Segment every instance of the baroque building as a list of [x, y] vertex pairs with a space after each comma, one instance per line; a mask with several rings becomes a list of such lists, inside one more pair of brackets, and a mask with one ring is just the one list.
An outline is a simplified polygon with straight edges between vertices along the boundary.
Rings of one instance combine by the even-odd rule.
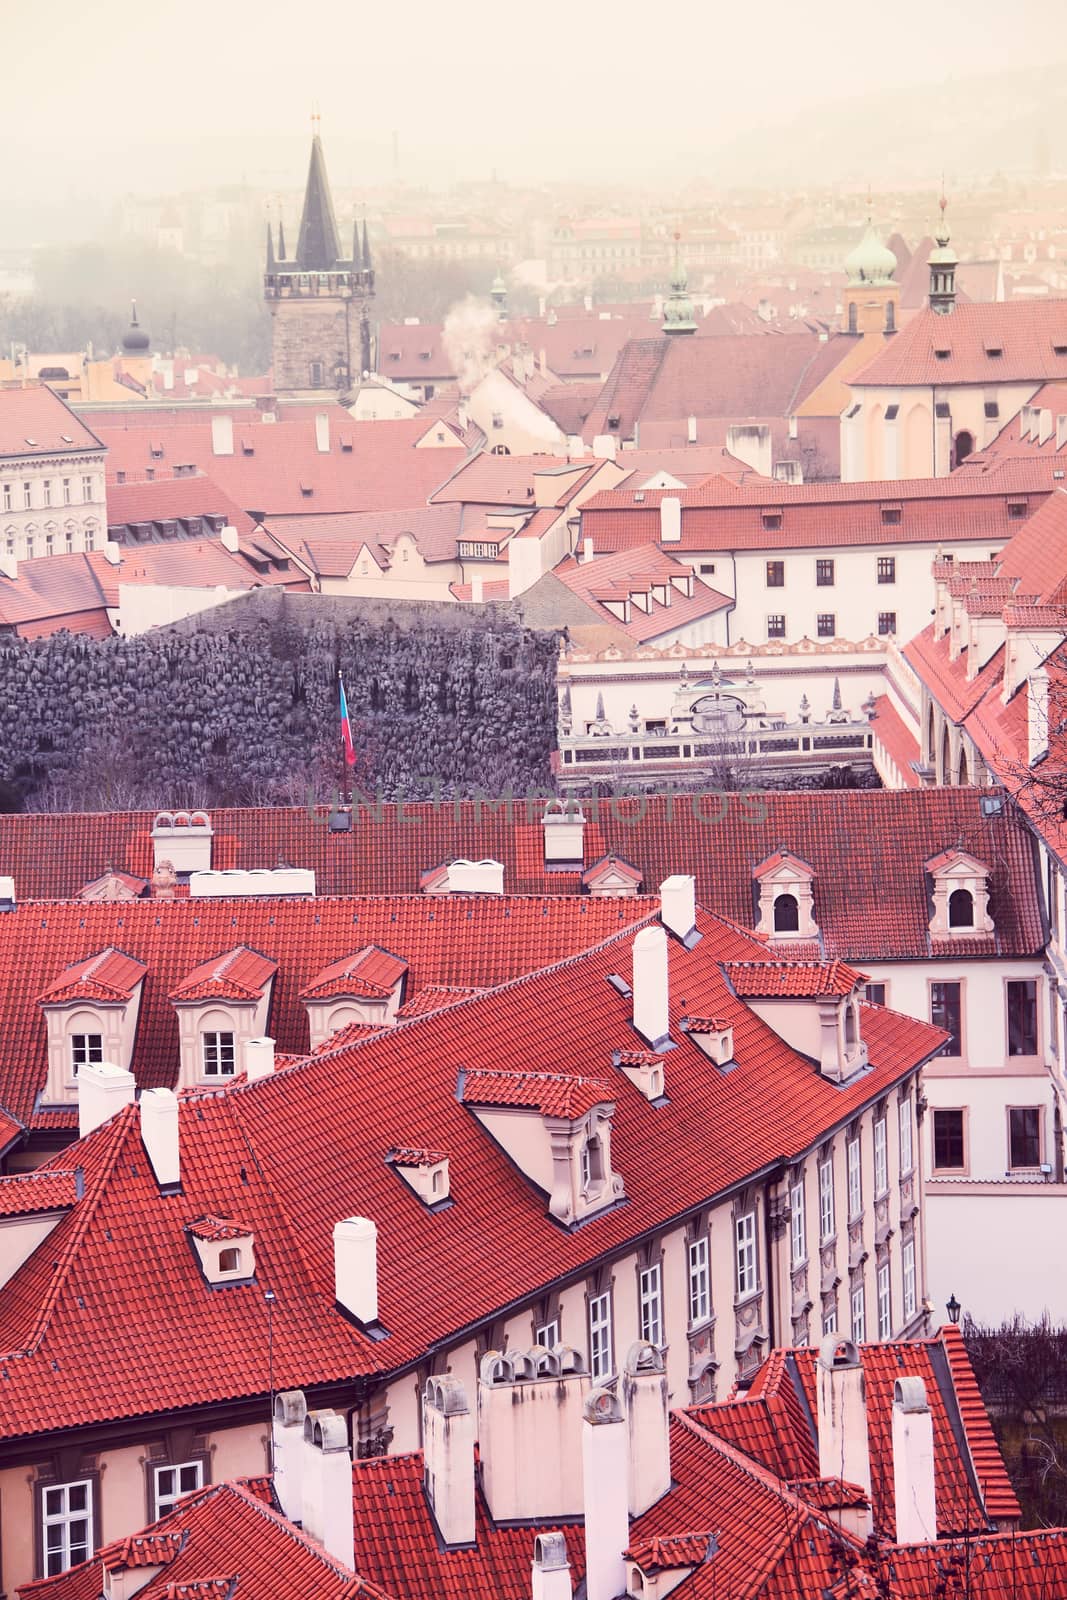
[[351, 255], [343, 256], [316, 118], [303, 208], [294, 257], [287, 257], [283, 221], [278, 223], [277, 248], [272, 226], [268, 224], [264, 294], [272, 319], [273, 375], [275, 393], [301, 395], [345, 391], [371, 369], [371, 336], [369, 309], [375, 288], [366, 227], [353, 222]]

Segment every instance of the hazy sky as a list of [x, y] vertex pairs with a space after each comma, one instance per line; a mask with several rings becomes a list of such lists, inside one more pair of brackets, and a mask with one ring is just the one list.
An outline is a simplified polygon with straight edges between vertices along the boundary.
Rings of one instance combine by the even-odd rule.
[[270, 186], [300, 181], [312, 102], [318, 102], [335, 184], [372, 182], [389, 176], [392, 130], [399, 130], [402, 172], [414, 178], [500, 174], [515, 179], [644, 175], [682, 163], [699, 172], [699, 155], [749, 127], [772, 125], [823, 101], [860, 97], [890, 88], [1045, 64], [1063, 16], [1058, 0], [888, 0], [880, 5], [849, 0], [762, 0], [761, 4], [684, 0], [657, 4], [492, 0], [221, 0], [0, 1], [6, 72], [0, 103], [0, 202], [17, 235], [21, 211], [108, 201], [124, 189], [167, 190], [181, 185], [249, 181]]

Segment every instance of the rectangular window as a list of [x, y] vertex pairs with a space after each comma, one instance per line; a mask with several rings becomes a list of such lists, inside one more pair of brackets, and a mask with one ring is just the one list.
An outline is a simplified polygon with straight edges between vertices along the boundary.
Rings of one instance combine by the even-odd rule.
[[63, 478], [62, 484], [63, 503], [67, 505], [72, 504], [72, 483], [70, 478]]
[[789, 1193], [792, 1265], [796, 1267], [804, 1261], [807, 1255], [806, 1244], [805, 1192], [803, 1180], [791, 1185]]
[[1041, 1165], [1041, 1113], [1038, 1107], [1009, 1108], [1009, 1164], [1012, 1169], [1037, 1168]]
[[886, 1118], [882, 1117], [874, 1121], [874, 1171], [876, 1196], [884, 1195], [889, 1188], [888, 1161], [887, 1128]]
[[208, 1077], [232, 1076], [235, 1071], [235, 1045], [233, 1032], [207, 1031], [202, 1036], [204, 1075]]
[[84, 536], [84, 546], [85, 550], [90, 552], [95, 550], [96, 539], [95, 530], [91, 528], [86, 528]]
[[42, 1498], [42, 1523], [45, 1576], [53, 1576], [88, 1559], [94, 1547], [92, 1500], [92, 1484], [88, 1479], [69, 1483], [44, 1487]]
[[1006, 985], [1007, 1022], [1008, 1028], [1008, 1056], [1036, 1056], [1038, 1052], [1037, 1027], [1037, 982], [1032, 980], [1009, 980]]
[[767, 587], [784, 587], [784, 562], [780, 560], [771, 560], [766, 562], [766, 581]]
[[897, 616], [895, 612], [878, 612], [878, 636], [885, 636], [894, 635], [897, 630]]
[[593, 1380], [599, 1382], [610, 1376], [612, 1371], [612, 1318], [610, 1293], [605, 1293], [589, 1298], [589, 1349], [590, 1371]]
[[32, 486], [30, 482], [23, 482], [23, 500], [24, 508], [29, 509], [32, 507]]
[[735, 1225], [736, 1265], [736, 1293], [739, 1298], [755, 1293], [758, 1287], [756, 1239], [756, 1214], [751, 1212], [738, 1217]]
[[964, 1170], [965, 1164], [964, 1113], [962, 1109], [948, 1108], [934, 1108], [932, 1113], [933, 1119], [933, 1171]]
[[822, 638], [832, 638], [836, 636], [836, 619], [835, 614], [829, 613], [817, 614], [817, 637]]
[[46, 507], [51, 506], [52, 502], [52, 484], [51, 480], [43, 480], [42, 485], [42, 504]]
[[711, 1315], [709, 1242], [705, 1236], [692, 1241], [688, 1248], [689, 1314], [690, 1325], [695, 1326], [707, 1320]]
[[819, 1164], [820, 1240], [824, 1243], [835, 1235], [835, 1207], [833, 1162], [831, 1156]]
[[663, 1344], [662, 1268], [658, 1262], [639, 1272], [639, 1324], [640, 1338], [658, 1348]]
[[896, 583], [896, 568], [895, 557], [884, 556], [877, 558], [877, 580], [879, 584]]
[[823, 559], [816, 560], [816, 580], [817, 586], [835, 586], [835, 564], [833, 559]]
[[916, 1263], [915, 1244], [914, 1238], [909, 1238], [904, 1241], [902, 1248], [903, 1311], [905, 1322], [916, 1316], [917, 1306]]
[[837, 1332], [837, 1309], [835, 1305], [825, 1312], [822, 1319], [822, 1331], [824, 1335]]
[[944, 1029], [951, 1036], [939, 1053], [941, 1056], [957, 1058], [962, 1056], [961, 1037], [961, 985], [958, 981], [948, 982], [933, 982], [930, 987], [930, 1019], [933, 1024]]
[[3, 483], [3, 509], [9, 512], [12, 508], [12, 485], [9, 483]]
[[90, 475], [83, 475], [82, 480], [82, 498], [83, 502], [91, 501], [93, 497], [93, 477]]
[[88, 1064], [99, 1064], [103, 1062], [102, 1036], [97, 1034], [85, 1034], [80, 1033], [71, 1035], [71, 1061], [75, 1074], [81, 1066]]
[[863, 1284], [861, 1283], [852, 1288], [850, 1299], [852, 1340], [858, 1344], [865, 1340], [865, 1294]]
[[867, 982], [863, 987], [863, 998], [870, 1003], [885, 1006], [887, 1002], [887, 986], [885, 982]]
[[561, 1343], [560, 1334], [560, 1324], [558, 1318], [535, 1328], [534, 1339], [535, 1345], [542, 1346], [547, 1349], [553, 1349]]
[[913, 1147], [913, 1130], [911, 1100], [909, 1096], [900, 1101], [898, 1110], [900, 1154], [900, 1175], [906, 1174], [912, 1170], [914, 1164]]
[[767, 624], [767, 639], [784, 638], [786, 634], [786, 619], [784, 615], [778, 614], [768, 615]]
[[877, 1273], [878, 1323], [878, 1336], [880, 1340], [888, 1340], [891, 1334], [891, 1296], [890, 1267], [887, 1260], [879, 1265]]
[[176, 1502], [180, 1497], [203, 1487], [203, 1462], [199, 1460], [177, 1465], [153, 1468], [153, 1521], [172, 1511]]
[[848, 1202], [850, 1220], [858, 1217], [862, 1211], [862, 1184], [860, 1139], [857, 1137], [848, 1141], [846, 1148], [847, 1158]]

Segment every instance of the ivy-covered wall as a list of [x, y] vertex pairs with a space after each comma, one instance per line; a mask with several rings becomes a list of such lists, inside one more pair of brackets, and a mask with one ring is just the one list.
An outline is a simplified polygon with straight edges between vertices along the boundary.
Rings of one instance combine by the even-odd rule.
[[0, 809], [117, 809], [136, 805], [256, 803], [303, 800], [309, 787], [328, 792], [342, 777], [336, 672], [343, 670], [359, 759], [354, 776], [361, 789], [393, 798], [428, 792], [435, 783], [443, 794], [548, 786], [555, 731], [557, 637], [529, 630], [500, 613], [457, 628], [422, 615], [370, 620], [275, 607], [273, 612], [224, 627], [159, 631], [128, 640], [96, 641], [66, 634], [0, 646]]

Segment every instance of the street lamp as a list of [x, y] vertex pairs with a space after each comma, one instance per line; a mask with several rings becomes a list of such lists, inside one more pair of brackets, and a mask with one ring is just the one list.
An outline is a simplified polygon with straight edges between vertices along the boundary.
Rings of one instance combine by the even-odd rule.
[[959, 1324], [962, 1309], [963, 1308], [953, 1292], [946, 1304], [946, 1308], [950, 1321], [954, 1326]]

